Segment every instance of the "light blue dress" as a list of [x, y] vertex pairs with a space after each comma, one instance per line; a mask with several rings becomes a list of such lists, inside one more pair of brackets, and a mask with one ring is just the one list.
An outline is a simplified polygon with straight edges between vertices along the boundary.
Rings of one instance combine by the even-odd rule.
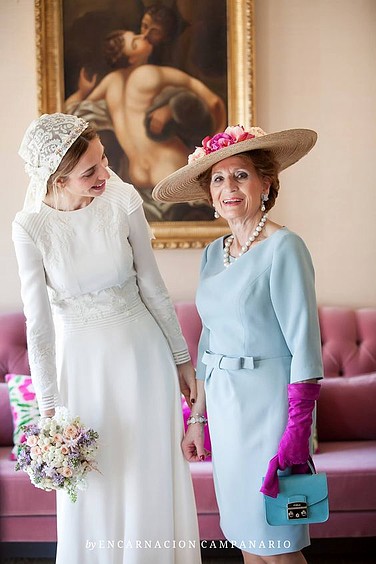
[[302, 525], [270, 527], [265, 520], [263, 494], [259, 491], [270, 459], [276, 454], [280, 438], [286, 426], [288, 409], [287, 384], [322, 376], [321, 345], [314, 285], [314, 273], [310, 254], [301, 238], [286, 228], [282, 228], [256, 245], [226, 269], [223, 264], [223, 238], [218, 239], [207, 247], [203, 256], [200, 282], [197, 294], [197, 306], [204, 326], [200, 341], [197, 379], [205, 379], [208, 418], [212, 444], [214, 482], [221, 520], [221, 527], [227, 539], [246, 552], [262, 556], [298, 551], [309, 544], [308, 526]]

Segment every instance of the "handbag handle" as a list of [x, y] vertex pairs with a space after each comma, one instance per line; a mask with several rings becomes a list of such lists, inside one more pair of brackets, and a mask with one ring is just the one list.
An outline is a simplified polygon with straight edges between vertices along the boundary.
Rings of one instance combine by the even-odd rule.
[[[269, 462], [268, 469], [260, 490], [264, 495], [272, 497], [277, 497], [279, 491], [278, 482], [278, 472], [279, 468], [278, 457], [277, 453]], [[311, 456], [308, 457], [307, 464], [312, 475], [317, 473]], [[295, 465], [298, 466], [304, 466], [302, 465]]]
[[307, 464], [311, 472], [311, 474], [317, 474], [317, 471], [314, 464], [313, 460], [311, 456], [310, 455], [307, 461]]
[[[307, 465], [309, 470], [311, 474], [312, 475], [317, 474], [317, 471], [314, 464], [313, 460], [311, 456], [310, 455], [305, 464], [303, 463], [291, 466], [292, 470], [292, 473], [302, 473], [303, 468], [305, 474]], [[300, 470], [294, 472], [294, 468], [300, 468]]]

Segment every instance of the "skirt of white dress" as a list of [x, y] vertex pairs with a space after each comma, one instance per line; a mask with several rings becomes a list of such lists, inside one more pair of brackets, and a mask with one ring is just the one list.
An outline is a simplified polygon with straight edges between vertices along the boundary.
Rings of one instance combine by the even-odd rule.
[[154, 319], [143, 306], [135, 315], [120, 314], [101, 322], [67, 328], [57, 328], [57, 358], [60, 392], [63, 403], [73, 415], [78, 415], [86, 425], [95, 429], [100, 435], [98, 461], [98, 470], [88, 473], [88, 490], [79, 493], [77, 503], [72, 503], [65, 492], [57, 492], [58, 539], [57, 564], [197, 564], [201, 561], [195, 502], [188, 463], [184, 460], [180, 446], [183, 430], [180, 396], [176, 368], [167, 341]]

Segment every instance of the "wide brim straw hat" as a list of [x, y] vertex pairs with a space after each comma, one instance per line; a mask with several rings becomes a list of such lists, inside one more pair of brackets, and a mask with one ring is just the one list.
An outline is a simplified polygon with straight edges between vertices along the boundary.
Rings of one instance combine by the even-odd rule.
[[196, 148], [195, 152], [188, 156], [188, 164], [173, 173], [158, 183], [154, 189], [152, 195], [155, 200], [166, 202], [184, 202], [204, 199], [208, 197], [208, 194], [200, 183], [199, 177], [217, 163], [227, 158], [240, 153], [261, 149], [271, 151], [278, 165], [278, 172], [282, 171], [298, 161], [312, 149], [317, 139], [317, 133], [309, 129], [293, 129], [267, 134], [259, 127], [252, 127], [246, 132], [242, 126], [229, 126], [224, 132], [204, 139], [201, 147]]

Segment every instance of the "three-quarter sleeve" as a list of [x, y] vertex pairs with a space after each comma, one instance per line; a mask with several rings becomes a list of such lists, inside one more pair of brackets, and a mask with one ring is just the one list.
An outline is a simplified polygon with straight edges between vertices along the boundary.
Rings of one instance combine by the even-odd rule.
[[14, 221], [12, 227], [12, 232], [21, 283], [21, 295], [24, 307], [24, 313], [26, 318], [28, 354], [32, 380], [35, 390], [40, 411], [45, 411], [59, 404], [56, 370], [55, 349], [55, 336], [53, 320], [47, 290], [46, 279], [42, 256], [29, 234], [18, 222]]
[[322, 378], [323, 374], [321, 351], [321, 342], [315, 290], [314, 270], [310, 254], [302, 239], [292, 232], [283, 237], [274, 250], [270, 279], [270, 290], [273, 307], [287, 345], [292, 356], [290, 379], [291, 383], [317, 378]]
[[173, 354], [174, 360], [177, 365], [182, 364], [190, 360], [187, 344], [184, 338], [172, 303], [165, 285], [160, 274], [150, 242], [150, 230], [145, 218], [142, 206], [134, 207], [133, 212], [129, 214], [129, 240], [132, 247], [133, 253], [134, 266], [137, 274], [137, 281], [141, 298], [150, 312], [153, 316], [160, 327], [166, 338]]

